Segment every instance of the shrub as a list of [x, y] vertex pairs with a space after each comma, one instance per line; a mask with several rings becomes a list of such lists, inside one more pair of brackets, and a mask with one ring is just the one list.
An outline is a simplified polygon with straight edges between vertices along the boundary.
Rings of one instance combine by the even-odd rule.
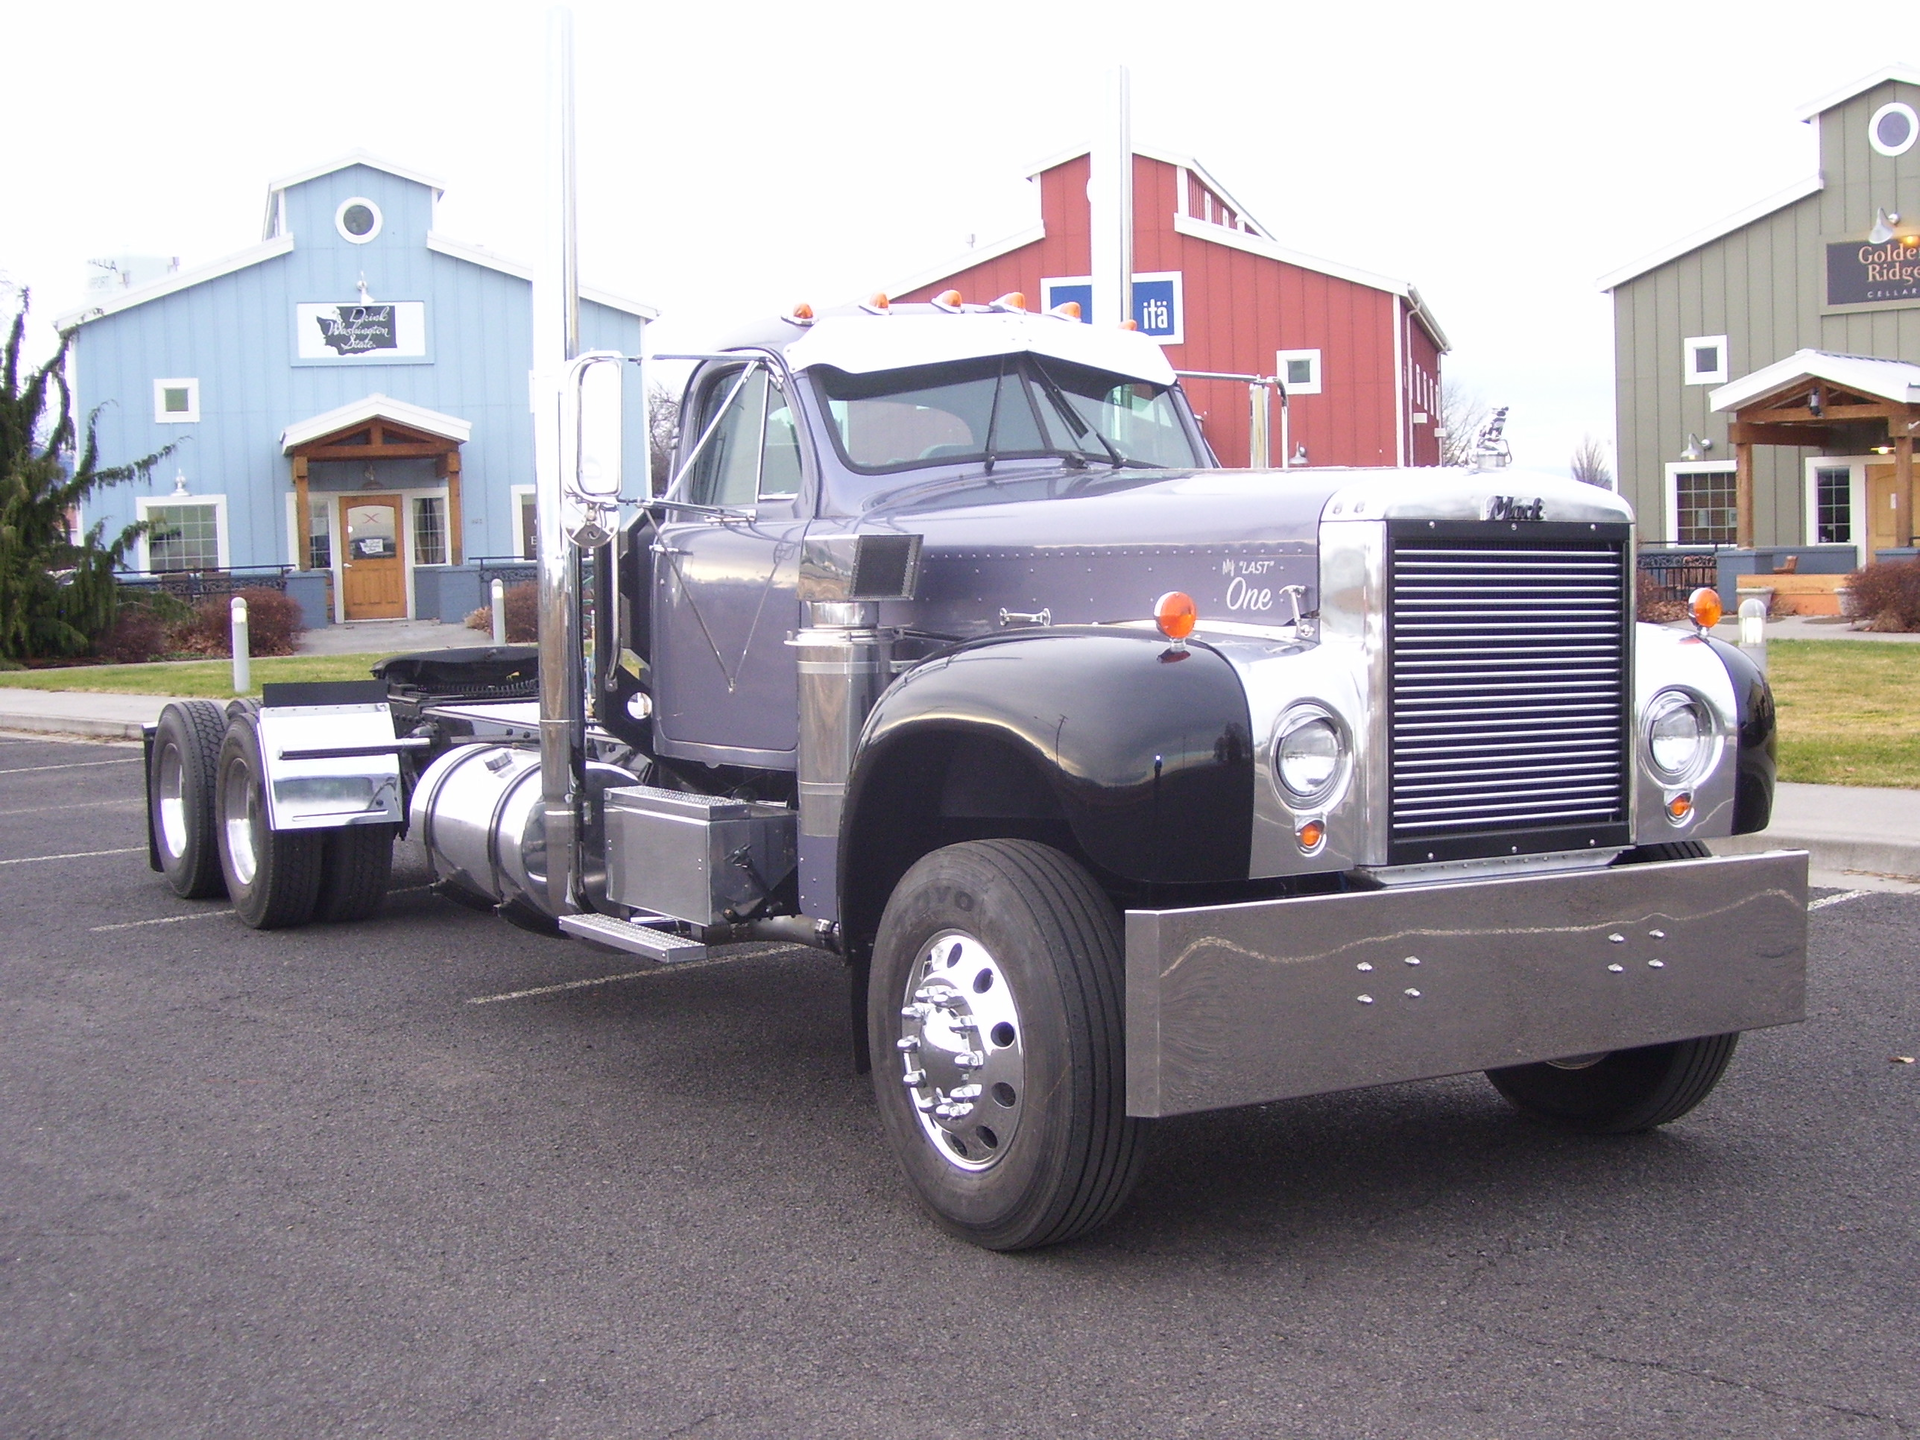
[[[296, 654], [296, 642], [303, 629], [299, 603], [283, 592], [264, 588], [248, 588], [239, 592], [248, 604], [249, 654], [256, 656]], [[230, 596], [205, 599], [194, 609], [192, 619], [176, 627], [170, 637], [172, 649], [191, 654], [218, 657], [231, 655], [231, 633]]]
[[1852, 612], [1871, 630], [1887, 632], [1920, 632], [1920, 560], [1871, 564], [1851, 574], [1846, 582], [1852, 593]]
[[168, 649], [169, 625], [151, 608], [123, 605], [110, 629], [96, 643], [96, 652], [107, 663], [125, 664], [143, 663], [164, 657]]
[[1685, 599], [1667, 598], [1663, 587], [1655, 575], [1642, 569], [1637, 576], [1637, 614], [1639, 620], [1652, 623], [1662, 623], [1685, 619], [1688, 615]]
[[[506, 642], [512, 644], [528, 644], [537, 642], [537, 617], [538, 613], [537, 584], [529, 582], [505, 587], [504, 594], [506, 625]], [[491, 633], [493, 626], [492, 605], [488, 604], [469, 613], [464, 622], [466, 627], [485, 633]]]

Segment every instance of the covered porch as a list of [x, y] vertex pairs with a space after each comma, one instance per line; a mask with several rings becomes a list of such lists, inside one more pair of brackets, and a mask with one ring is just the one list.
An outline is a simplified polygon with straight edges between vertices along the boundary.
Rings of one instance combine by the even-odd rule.
[[[446, 618], [450, 598], [439, 593], [464, 570], [462, 504], [462, 448], [471, 435], [471, 422], [375, 393], [285, 428], [280, 442], [291, 466], [289, 541], [294, 570], [288, 589], [299, 593], [310, 624], [381, 619]], [[459, 605], [478, 592], [478, 582], [451, 587], [462, 592], [450, 602]]]

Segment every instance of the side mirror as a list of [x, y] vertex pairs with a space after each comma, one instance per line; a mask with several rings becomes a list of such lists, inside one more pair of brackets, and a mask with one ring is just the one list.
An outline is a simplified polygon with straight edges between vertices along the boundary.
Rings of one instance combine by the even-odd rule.
[[619, 500], [622, 485], [624, 356], [614, 351], [596, 351], [583, 354], [569, 364], [563, 395], [563, 446], [567, 452], [562, 474], [572, 496], [589, 505], [613, 505]]

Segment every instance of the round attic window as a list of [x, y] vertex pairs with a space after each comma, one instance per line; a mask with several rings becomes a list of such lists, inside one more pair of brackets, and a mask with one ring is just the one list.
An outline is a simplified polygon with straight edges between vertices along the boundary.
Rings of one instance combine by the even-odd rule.
[[382, 213], [374, 201], [363, 197], [351, 197], [340, 204], [335, 217], [336, 228], [343, 238], [353, 244], [365, 244], [379, 236], [383, 223]]
[[1893, 102], [1882, 106], [1872, 115], [1869, 125], [1869, 139], [1873, 149], [1884, 156], [1897, 157], [1913, 147], [1920, 134], [1920, 118], [1912, 107], [1902, 102]]

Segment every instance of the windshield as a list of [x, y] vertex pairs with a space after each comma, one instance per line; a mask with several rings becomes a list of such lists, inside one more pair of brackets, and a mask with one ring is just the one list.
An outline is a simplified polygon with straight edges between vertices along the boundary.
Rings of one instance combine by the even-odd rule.
[[1185, 426], [1171, 388], [1128, 380], [1054, 359], [1022, 354], [857, 375], [821, 366], [812, 371], [842, 460], [859, 473], [881, 474], [928, 466], [1060, 455], [1084, 463], [1153, 468], [1186, 468], [1204, 464]]

